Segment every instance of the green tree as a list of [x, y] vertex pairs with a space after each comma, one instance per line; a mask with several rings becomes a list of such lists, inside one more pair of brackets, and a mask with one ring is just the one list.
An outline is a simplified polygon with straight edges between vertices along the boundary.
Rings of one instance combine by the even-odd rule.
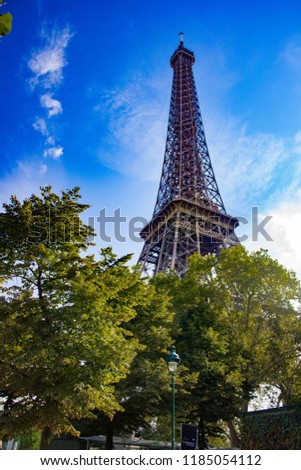
[[[115, 386], [115, 396], [122, 409], [117, 411], [111, 419], [102, 413], [97, 413], [98, 420], [84, 420], [79, 425], [83, 435], [106, 434], [106, 449], [113, 449], [113, 435], [117, 436], [131, 435], [139, 429], [143, 437], [149, 439], [157, 439], [170, 441], [171, 427], [171, 379], [166, 362], [166, 357], [176, 335], [177, 326], [174, 322], [174, 311], [168, 289], [158, 287], [157, 278], [144, 283], [144, 304], [137, 307], [137, 315], [128, 323], [127, 328], [139, 342], [140, 348], [131, 365], [129, 374]], [[181, 366], [178, 371], [176, 381], [177, 397], [188, 396], [187, 390], [191, 388], [191, 383], [195, 383], [195, 376], [187, 371], [186, 366]], [[176, 433], [179, 439], [179, 426]]]
[[171, 412], [166, 404], [166, 398], [170, 393], [170, 381], [168, 369], [166, 365], [166, 358], [167, 348], [172, 344], [173, 312], [169, 305], [169, 297], [163, 292], [158, 292], [152, 284], [145, 284], [145, 303], [137, 311], [137, 315], [129, 324], [129, 328], [134, 337], [138, 339], [141, 348], [131, 365], [130, 372], [126, 378], [122, 379], [116, 388], [116, 395], [123, 408], [123, 412], [117, 411], [111, 423], [111, 428], [119, 432], [131, 432], [140, 427], [148, 434], [150, 430], [149, 425], [151, 420], [160, 414], [165, 414]]
[[206, 447], [210, 436], [214, 436], [224, 428], [219, 425], [220, 420], [227, 421], [233, 445], [239, 445], [233, 421], [239, 412], [248, 410], [248, 404], [261, 384], [266, 384], [279, 388], [288, 403], [300, 395], [300, 366], [301, 334], [300, 313], [298, 307], [300, 303], [300, 284], [295, 274], [287, 270], [276, 261], [271, 258], [265, 250], [249, 253], [241, 245], [221, 252], [218, 257], [209, 255], [205, 257], [195, 255], [191, 258], [189, 270], [183, 279], [169, 274], [163, 282], [163, 288], [168, 288], [173, 298], [173, 306], [178, 324], [177, 347], [186, 366], [198, 374], [197, 384], [192, 388], [189, 399], [183, 402], [183, 416], [199, 425], [200, 435], [200, 447]]
[[40, 433], [36, 431], [28, 430], [27, 434], [22, 436], [19, 440], [19, 444], [18, 449], [21, 450], [38, 450], [40, 447], [41, 435]]
[[20, 203], [14, 195], [9, 204], [4, 204], [4, 212], [0, 214], [0, 278], [2, 282], [2, 295], [0, 305], [0, 342], [2, 347], [0, 365], [0, 393], [3, 403], [0, 424], [3, 434], [20, 435], [30, 429], [42, 431], [42, 448], [46, 447], [52, 433], [77, 432], [70, 420], [90, 416], [95, 407], [112, 417], [120, 406], [115, 397], [114, 385], [127, 374], [131, 363], [139, 349], [139, 344], [125, 325], [136, 316], [136, 306], [143, 302], [144, 288], [138, 274], [128, 267], [129, 257], [117, 259], [109, 249], [103, 250], [100, 261], [96, 261], [92, 255], [83, 255], [91, 244], [93, 230], [81, 221], [80, 215], [88, 206], [79, 202], [80, 196], [78, 188], [62, 192], [61, 196], [54, 194], [49, 187], [41, 188], [41, 197], [34, 195]]
[[[5, 35], [9, 34], [12, 28], [12, 16], [10, 12], [7, 12], [3, 14], [0, 13], [0, 37]], [[0, 0], [0, 7], [1, 7], [7, 3], [2, 0]]]
[[[171, 307], [169, 296], [163, 290], [159, 291], [152, 282], [144, 282], [144, 304], [137, 307], [137, 314], [126, 326], [133, 336], [139, 341], [140, 349], [131, 364], [129, 374], [115, 386], [115, 396], [122, 409], [118, 410], [111, 419], [102, 413], [98, 413], [98, 421], [86, 421], [81, 424], [83, 433], [93, 434], [98, 433], [105, 434], [107, 438], [106, 449], [113, 449], [113, 435], [132, 435], [138, 428], [142, 428], [144, 437], [152, 437], [153, 432], [151, 424], [158, 417], [167, 416], [170, 420], [170, 401], [171, 397], [169, 372], [166, 363], [166, 357], [169, 347], [172, 343], [174, 326], [173, 321], [174, 313]], [[169, 433], [165, 438], [169, 440]]]
[[273, 382], [278, 375], [279, 365], [291, 363], [297, 361], [300, 353], [301, 342], [300, 305], [300, 283], [293, 272], [286, 269], [275, 260], [271, 258], [266, 250], [249, 253], [242, 246], [222, 252], [214, 267], [215, 275], [213, 282], [215, 290], [215, 294], [212, 300], [212, 307], [219, 310], [224, 317], [227, 327], [232, 349], [239, 362], [242, 379], [242, 411], [247, 410], [249, 400], [258, 386], [266, 381]]
[[208, 257], [203, 272], [190, 269], [183, 278], [170, 274], [161, 277], [157, 277], [156, 281], [165, 292], [168, 288], [173, 300], [173, 308], [176, 313], [175, 321], [176, 329], [175, 338], [178, 350], [181, 355], [181, 362], [195, 378], [188, 395], [179, 393], [177, 397], [177, 410], [178, 418], [183, 422], [188, 422], [199, 427], [199, 448], [206, 448], [211, 438], [224, 434], [224, 429], [220, 424], [220, 420], [225, 420], [234, 415], [236, 411], [235, 407], [237, 395], [233, 373], [230, 377], [229, 368], [226, 363], [228, 351], [228, 337], [223, 323], [218, 313], [211, 309], [209, 299], [213, 294], [212, 289], [208, 282], [208, 276], [211, 280], [210, 261]]

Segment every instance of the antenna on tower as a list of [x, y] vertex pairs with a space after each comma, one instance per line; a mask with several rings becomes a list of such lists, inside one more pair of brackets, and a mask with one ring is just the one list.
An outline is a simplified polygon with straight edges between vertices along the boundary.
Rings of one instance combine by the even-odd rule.
[[183, 32], [181, 32], [179, 33], [180, 39], [180, 46], [183, 46], [184, 44], [184, 36]]

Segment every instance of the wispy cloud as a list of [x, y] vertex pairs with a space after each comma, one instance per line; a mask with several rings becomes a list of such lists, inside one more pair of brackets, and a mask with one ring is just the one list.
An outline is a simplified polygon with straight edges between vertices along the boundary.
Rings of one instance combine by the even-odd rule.
[[[148, 83], [142, 78], [136, 78], [127, 85], [114, 90], [110, 90], [98, 96], [98, 102], [94, 109], [98, 116], [103, 118], [107, 133], [101, 143], [101, 148], [98, 155], [103, 164], [128, 175], [151, 181], [158, 181], [163, 157], [166, 132], [166, 124], [168, 116], [168, 96], [159, 89]], [[110, 150], [106, 151], [108, 145]]]
[[295, 72], [299, 74], [301, 73], [301, 35], [296, 35], [289, 41], [279, 55], [279, 59], [285, 63]]
[[[209, 150], [216, 176], [226, 207], [234, 208], [238, 213], [243, 212], [263, 198], [267, 203], [271, 191], [282, 192], [291, 181], [299, 160], [299, 152], [301, 145], [301, 134], [286, 139], [272, 134], [262, 133], [250, 133], [246, 124], [218, 110], [205, 121], [205, 129]], [[164, 84], [164, 100], [161, 90], [155, 90], [136, 80], [123, 88], [113, 90], [103, 94], [95, 109], [107, 120], [108, 126], [106, 139], [110, 146], [110, 151], [106, 151], [105, 141], [102, 144], [99, 157], [103, 163], [114, 169], [137, 178], [157, 182], [159, 181], [164, 155], [168, 114], [168, 95]], [[278, 172], [282, 171], [285, 166], [288, 173], [287, 180], [282, 176], [283, 186], [274, 188]]]
[[34, 129], [40, 132], [43, 136], [49, 136], [47, 126], [45, 119], [41, 118], [37, 118], [35, 122], [33, 124]]
[[45, 164], [41, 164], [39, 170], [39, 174], [42, 175], [46, 173], [47, 171], [47, 165]]
[[46, 110], [46, 115], [37, 117], [33, 124], [34, 129], [41, 133], [45, 138], [45, 144], [44, 157], [58, 160], [63, 154], [63, 147], [56, 144], [56, 140], [53, 134], [55, 127], [53, 123], [49, 125], [51, 119], [55, 116], [57, 116], [63, 112], [63, 108], [61, 102], [56, 98], [54, 98], [54, 90], [57, 90], [63, 80], [63, 69], [67, 64], [66, 49], [73, 35], [68, 27], [60, 29], [55, 27], [51, 30], [45, 27], [41, 30], [41, 45], [37, 48], [33, 50], [27, 64], [32, 75], [29, 80], [29, 84], [32, 90], [38, 89], [40, 96], [40, 100], [41, 108]]
[[1, 179], [0, 192], [0, 200], [8, 202], [9, 198], [13, 192], [20, 199], [27, 197], [31, 194], [39, 192], [39, 187], [51, 184], [55, 188], [59, 190], [60, 188], [65, 186], [65, 177], [62, 172], [62, 168], [48, 168], [44, 160], [35, 155], [28, 157], [24, 156], [22, 160], [18, 160], [11, 172]]
[[63, 111], [61, 103], [57, 99], [53, 99], [52, 97], [53, 95], [49, 93], [48, 93], [41, 96], [40, 100], [42, 107], [47, 109], [48, 111], [48, 117], [54, 116], [61, 113]]
[[[102, 163], [116, 170], [143, 180], [158, 182], [160, 177], [164, 154], [172, 79], [172, 72], [167, 63], [167, 68], [154, 72], [148, 71], [139, 74], [133, 73], [125, 84], [104, 92], [98, 92], [94, 90], [98, 100], [94, 109], [103, 119], [103, 129], [105, 136], [100, 144], [99, 157]], [[230, 71], [221, 48], [216, 46], [215, 50], [202, 50], [202, 55], [199, 62], [198, 71], [206, 82], [211, 88], [213, 71], [217, 66], [219, 70], [219, 77], [213, 82], [219, 86], [214, 96], [226, 93], [240, 79], [236, 72]], [[110, 148], [106, 152], [106, 147]]]
[[57, 147], [52, 147], [44, 151], [44, 158], [49, 157], [55, 160], [58, 160], [63, 154], [63, 148], [59, 146]]
[[300, 210], [301, 204], [301, 189], [299, 189], [282, 200], [278, 200], [275, 204], [271, 205], [266, 211], [261, 214], [260, 223], [266, 216], [270, 217], [269, 222], [263, 227], [271, 239], [268, 241], [265, 237], [259, 236], [257, 240], [252, 240], [251, 229], [249, 225], [248, 239], [245, 244], [249, 250], [256, 250], [262, 247], [268, 250], [271, 256], [279, 260], [279, 262], [289, 269], [295, 271], [301, 280], [301, 252], [300, 248], [301, 214]]
[[45, 138], [45, 145], [46, 147], [42, 155], [46, 158], [50, 158], [54, 160], [58, 160], [63, 154], [63, 147], [62, 147], [58, 145], [57, 147], [54, 137], [53, 137], [48, 129], [47, 121], [43, 118], [37, 118], [35, 122], [33, 124], [34, 129], [42, 134]]
[[295, 93], [294, 94], [294, 99], [298, 101], [300, 108], [301, 86], [301, 35], [294, 35], [283, 48], [278, 57], [278, 62], [282, 67], [282, 75], [288, 77], [287, 80], [289, 80], [289, 85], [286, 81], [284, 91], [285, 95], [291, 92]]
[[33, 51], [27, 65], [33, 74], [29, 82], [32, 88], [35, 88], [38, 84], [47, 89], [60, 84], [63, 78], [63, 68], [67, 65], [67, 61], [65, 51], [72, 36], [69, 27], [62, 29], [54, 29], [50, 31], [47, 27], [42, 29], [41, 34], [42, 46]]
[[[234, 208], [238, 211], [243, 211], [252, 204], [257, 204], [262, 198], [266, 201], [275, 184], [278, 172], [282, 170], [289, 158], [290, 160], [290, 172], [292, 173], [294, 164], [293, 155], [296, 156], [294, 139], [286, 139], [272, 134], [262, 133], [249, 133], [247, 125], [234, 119], [221, 115], [207, 122], [206, 132], [209, 149], [219, 186], [227, 206]], [[278, 186], [275, 190], [280, 191], [283, 187]], [[287, 184], [284, 177], [281, 184]]]
[[[247, 225], [241, 225], [237, 231], [239, 236], [247, 235], [248, 239], [243, 243], [251, 250], [266, 248], [272, 256], [289, 269], [294, 270], [301, 280], [301, 253], [299, 239], [299, 235], [301, 228], [301, 132], [286, 138], [271, 134], [250, 134], [246, 126], [234, 120], [225, 120], [222, 126], [221, 115], [219, 120], [208, 122], [208, 141], [211, 152], [212, 159], [220, 190], [227, 208], [231, 215], [242, 216], [248, 221]], [[270, 218], [264, 228], [271, 240], [264, 237], [260, 232], [255, 240], [251, 232], [266, 218]], [[258, 207], [258, 222], [252, 221], [252, 207]]]

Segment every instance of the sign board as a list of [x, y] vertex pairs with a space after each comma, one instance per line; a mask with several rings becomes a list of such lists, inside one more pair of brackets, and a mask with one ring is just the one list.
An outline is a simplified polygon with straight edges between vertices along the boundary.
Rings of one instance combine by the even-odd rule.
[[198, 427], [193, 425], [186, 424], [182, 424], [181, 427], [181, 450], [195, 450], [197, 449], [198, 441]]

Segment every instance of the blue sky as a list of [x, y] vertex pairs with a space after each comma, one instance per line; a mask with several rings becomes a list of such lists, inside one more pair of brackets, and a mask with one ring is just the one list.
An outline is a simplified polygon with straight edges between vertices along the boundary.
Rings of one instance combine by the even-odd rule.
[[[127, 221], [121, 223], [121, 234], [125, 241], [117, 241], [108, 221], [106, 231], [117, 254], [134, 253], [133, 262], [137, 259], [143, 244], [130, 239], [128, 223], [133, 217], [150, 218], [154, 207], [163, 160], [172, 78], [169, 60], [178, 44], [180, 30], [185, 33], [185, 45], [196, 54], [194, 72], [209, 150], [222, 197], [229, 214], [249, 220], [238, 229], [238, 235], [248, 235], [245, 245], [250, 249], [268, 248], [272, 256], [301, 276], [301, 249], [300, 245], [301, 211], [301, 7], [300, 1], [198, 0], [166, 0], [147, 2], [135, 0], [91, 0], [85, 3], [74, 0], [51, 2], [44, 0], [19, 1], [7, 0], [7, 5], [1, 9], [13, 14], [13, 31], [0, 42], [1, 83], [0, 96], [1, 121], [0, 132], [0, 202], [7, 202], [12, 193], [22, 198], [39, 192], [39, 186], [51, 184], [56, 191], [80, 185], [83, 200], [92, 205], [84, 217], [91, 222], [92, 217], [97, 230], [99, 213], [103, 208], [110, 218], [118, 208]], [[272, 241], [266, 240], [251, 223], [252, 207], [258, 207], [259, 223], [267, 216], [272, 216], [264, 226]], [[98, 232], [95, 251], [110, 243], [101, 240]]]

